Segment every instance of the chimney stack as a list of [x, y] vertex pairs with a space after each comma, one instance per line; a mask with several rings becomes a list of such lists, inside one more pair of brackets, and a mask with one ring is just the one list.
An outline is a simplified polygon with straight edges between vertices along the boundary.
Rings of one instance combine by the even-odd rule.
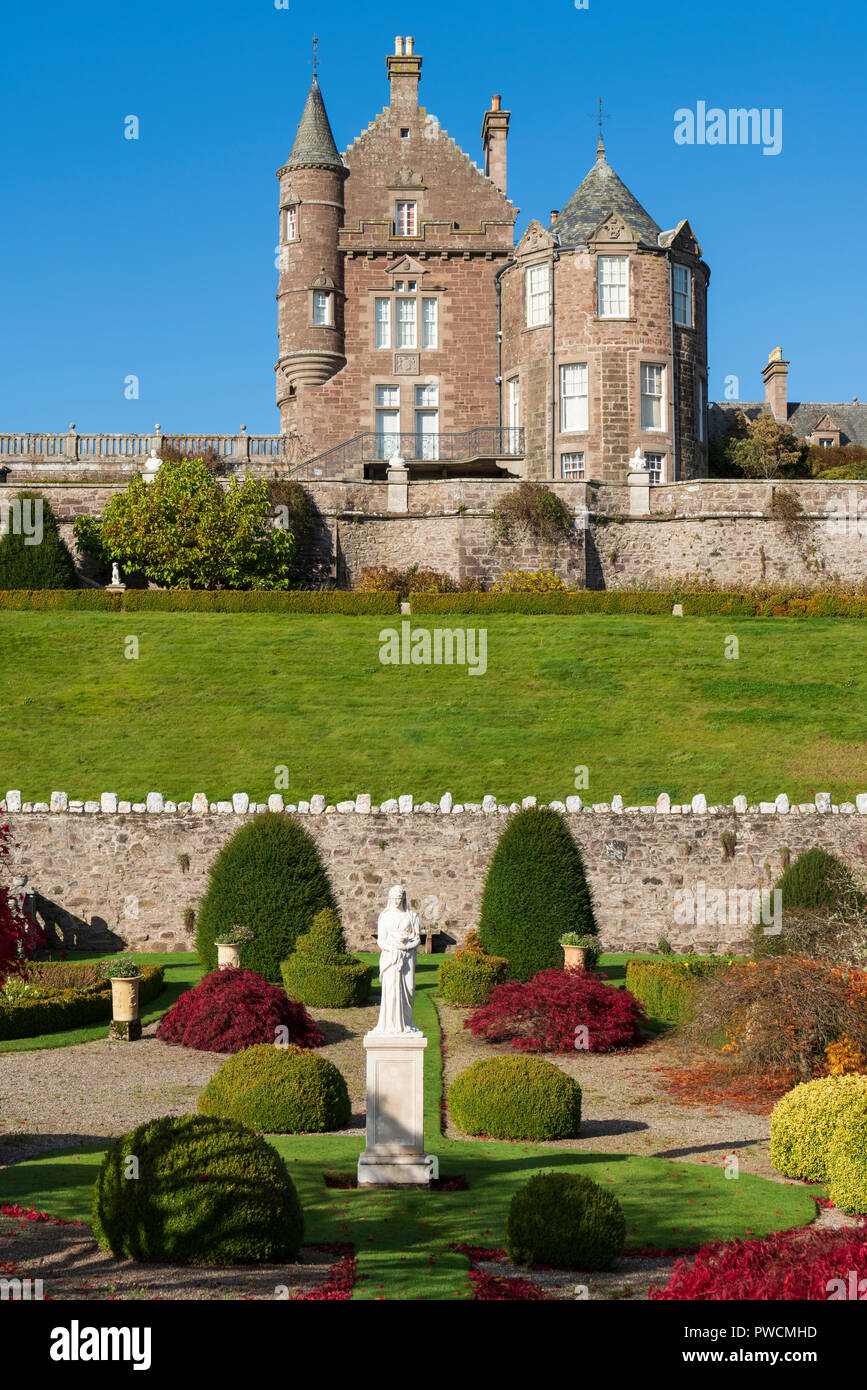
[[507, 166], [506, 149], [510, 112], [501, 110], [501, 95], [495, 94], [492, 98], [490, 109], [484, 113], [481, 135], [485, 159], [485, 175], [492, 180], [505, 196], [507, 189]]
[[414, 41], [411, 36], [405, 37], [397, 36], [395, 40], [395, 51], [393, 55], [388, 55], [386, 61], [391, 93], [390, 104], [392, 110], [400, 116], [409, 116], [418, 111], [418, 88], [422, 63], [422, 57], [414, 54]]
[[787, 378], [789, 361], [782, 358], [782, 349], [778, 345], [769, 355], [767, 364], [762, 370], [765, 387], [765, 400], [769, 404], [775, 419], [785, 423], [788, 419], [787, 396]]

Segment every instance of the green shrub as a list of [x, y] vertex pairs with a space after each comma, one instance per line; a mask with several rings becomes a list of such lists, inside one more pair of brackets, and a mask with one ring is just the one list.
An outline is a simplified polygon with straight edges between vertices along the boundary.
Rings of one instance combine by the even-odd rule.
[[770, 1158], [777, 1170], [786, 1177], [808, 1181], [823, 1181], [826, 1177], [827, 1162], [840, 1123], [867, 1112], [867, 1075], [851, 1075], [825, 1077], [798, 1085], [779, 1100], [772, 1111], [770, 1129]]
[[867, 1213], [867, 1102], [862, 1109], [854, 1107], [845, 1114], [838, 1126], [827, 1157], [826, 1168], [829, 1196], [835, 1207], [849, 1214], [858, 1215]]
[[[56, 517], [49, 503], [37, 492], [21, 492], [9, 503], [10, 515], [9, 530], [0, 539], [0, 590], [75, 590], [78, 584], [74, 561], [70, 551], [60, 536]], [[41, 541], [33, 544], [38, 520], [37, 504], [41, 504]], [[25, 534], [24, 525], [31, 534]]]
[[481, 941], [487, 950], [508, 960], [510, 977], [524, 980], [543, 969], [562, 966], [561, 934], [570, 930], [582, 935], [596, 931], [591, 895], [585, 876], [582, 857], [563, 816], [548, 808], [528, 808], [514, 815], [499, 840], [488, 869], [483, 893], [480, 922]]
[[351, 1119], [351, 1106], [345, 1079], [336, 1066], [318, 1053], [295, 1046], [280, 1048], [270, 1043], [249, 1046], [229, 1058], [212, 1078], [199, 1098], [199, 1113], [241, 1123], [264, 1133], [321, 1133], [344, 1128]]
[[493, 956], [481, 951], [468, 951], [445, 956], [439, 969], [438, 976], [439, 993], [449, 1004], [459, 1007], [473, 1007], [485, 1003], [494, 986], [503, 982], [507, 976], [508, 962], [504, 957]]
[[118, 1256], [136, 1260], [208, 1265], [295, 1261], [303, 1236], [303, 1215], [293, 1183], [278, 1152], [263, 1139], [238, 1124], [210, 1117], [163, 1117], [144, 1124], [114, 1142], [105, 1155], [94, 1188], [92, 1215], [93, 1233], [100, 1246]]
[[328, 877], [312, 837], [301, 825], [282, 814], [267, 812], [250, 819], [229, 840], [211, 865], [206, 893], [200, 905], [196, 926], [196, 949], [205, 974], [217, 967], [216, 943], [222, 931], [237, 923], [251, 928], [255, 939], [241, 947], [241, 967], [252, 970], [272, 981], [280, 980], [280, 964], [294, 948], [297, 936], [308, 931], [317, 912], [335, 905]]
[[682, 1024], [691, 1016], [697, 982], [720, 969], [726, 964], [722, 959], [698, 959], [653, 961], [634, 959], [628, 961], [626, 972], [626, 988], [641, 1004], [648, 1015], [668, 1024]]
[[624, 1249], [626, 1234], [625, 1216], [618, 1200], [597, 1183], [584, 1176], [565, 1172], [544, 1172], [536, 1175], [512, 1197], [507, 1220], [506, 1241], [509, 1258], [517, 1265], [539, 1264], [559, 1268], [585, 1270], [608, 1269]]
[[310, 931], [296, 938], [296, 949], [289, 958], [281, 963], [281, 973], [288, 996], [312, 1007], [323, 1008], [344, 1008], [364, 1005], [370, 993], [373, 968], [347, 952], [339, 917], [335, 909], [327, 908], [315, 914]]
[[[790, 953], [813, 957], [823, 957], [830, 942], [824, 940], [829, 934], [826, 924], [831, 913], [845, 900], [854, 908], [863, 905], [863, 896], [856, 891], [853, 877], [848, 867], [833, 855], [817, 846], [802, 853], [787, 866], [773, 886], [781, 895], [783, 930], [777, 934], [767, 935], [761, 923], [754, 924], [751, 934], [752, 953], [756, 959]], [[839, 934], [836, 923], [831, 936]]]
[[867, 599], [864, 595], [830, 591], [773, 592], [760, 590], [741, 592], [717, 590], [651, 592], [640, 590], [571, 590], [545, 593], [502, 593], [410, 594], [413, 615], [452, 613], [468, 615], [506, 613], [549, 615], [593, 613], [653, 615], [670, 615], [673, 602], [681, 602], [685, 616], [822, 617], [867, 618]]
[[393, 615], [399, 613], [399, 595], [395, 593], [361, 593], [331, 590], [313, 591], [274, 591], [138, 590], [128, 589], [123, 593], [109, 593], [103, 590], [89, 589], [64, 592], [0, 589], [0, 610], [53, 611], [157, 612], [289, 614]]
[[[38, 967], [45, 975], [34, 975], [33, 979], [42, 992], [36, 997], [20, 997], [15, 1001], [0, 996], [0, 1041], [65, 1031], [112, 1018], [112, 997], [110, 981], [105, 979], [98, 983], [93, 982], [87, 965], [72, 966], [67, 964], [66, 971], [80, 969], [83, 973], [81, 987], [51, 988], [52, 975], [45, 965]], [[159, 995], [164, 989], [164, 967], [142, 965], [140, 969], [142, 977], [139, 989], [140, 1009]]]
[[465, 1133], [503, 1139], [550, 1140], [572, 1137], [580, 1130], [582, 1089], [572, 1078], [545, 1058], [523, 1057], [495, 1057], [479, 1060], [461, 1073], [450, 1085], [448, 1097], [449, 1111], [454, 1124]]

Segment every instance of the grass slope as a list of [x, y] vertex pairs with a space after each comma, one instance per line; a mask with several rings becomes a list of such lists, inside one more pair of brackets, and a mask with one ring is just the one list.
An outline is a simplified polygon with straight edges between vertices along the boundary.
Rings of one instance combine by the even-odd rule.
[[[429, 1038], [425, 1056], [425, 1128], [427, 1149], [439, 1157], [441, 1176], [465, 1174], [469, 1190], [457, 1194], [326, 1189], [322, 1178], [325, 1170], [352, 1171], [363, 1146], [362, 1140], [338, 1136], [283, 1136], [270, 1140], [287, 1161], [305, 1211], [307, 1242], [354, 1241], [360, 1278], [353, 1296], [363, 1300], [452, 1300], [469, 1298], [466, 1259], [449, 1249], [451, 1242], [500, 1247], [504, 1244], [506, 1214], [513, 1193], [538, 1169], [564, 1169], [579, 1172], [611, 1187], [626, 1211], [629, 1244], [692, 1247], [711, 1239], [765, 1234], [811, 1221], [817, 1208], [807, 1190], [742, 1174], [737, 1181], [726, 1180], [721, 1166], [612, 1154], [590, 1154], [534, 1144], [447, 1140], [441, 1130], [442, 1061], [441, 1038], [434, 1000], [438, 963], [421, 955], [418, 962], [415, 1022]], [[103, 1148], [31, 1161], [0, 1170], [0, 1200], [35, 1206], [68, 1219], [89, 1220], [91, 1192], [103, 1152]]]
[[[528, 794], [561, 799], [572, 790], [575, 765], [590, 767], [585, 800], [602, 801], [619, 791], [629, 803], [647, 803], [663, 790], [683, 801], [701, 789], [716, 803], [743, 792], [753, 802], [786, 791], [796, 802], [828, 789], [841, 801], [863, 788], [852, 783], [867, 749], [867, 624], [841, 620], [487, 615], [481, 620], [444, 616], [439, 625], [487, 629], [487, 672], [474, 677], [458, 666], [383, 666], [378, 633], [396, 619], [332, 616], [0, 613], [0, 701], [5, 712], [0, 789], [21, 788], [29, 800], [46, 800], [54, 788], [84, 799], [112, 789], [135, 801], [154, 789], [178, 801], [203, 788], [214, 800], [244, 789], [261, 802], [274, 790], [275, 767], [288, 766], [290, 800], [320, 792], [333, 801], [369, 789], [375, 801], [405, 791], [430, 800], [449, 788], [459, 800], [478, 800], [487, 792], [509, 802]], [[124, 659], [126, 636], [139, 638], [139, 660]], [[739, 660], [725, 659], [727, 636], [739, 637]], [[412, 627], [437, 627], [437, 620], [418, 617]]]

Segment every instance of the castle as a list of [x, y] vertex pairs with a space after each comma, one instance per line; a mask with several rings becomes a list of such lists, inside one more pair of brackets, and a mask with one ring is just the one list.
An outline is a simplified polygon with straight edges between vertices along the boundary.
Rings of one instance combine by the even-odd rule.
[[637, 449], [654, 483], [707, 476], [707, 288], [710, 272], [687, 220], [663, 232], [608, 164], [601, 135], [595, 165], [547, 227], [534, 219], [514, 246], [515, 207], [507, 198], [507, 148], [510, 114], [495, 95], [482, 120], [483, 173], [418, 102], [422, 60], [411, 37], [399, 38], [386, 60], [391, 102], [341, 156], [334, 141], [318, 80], [313, 79], [290, 155], [278, 174], [280, 185], [277, 396], [283, 434], [296, 436], [315, 476], [385, 477], [388, 459], [398, 453], [413, 477], [514, 476], [570, 481], [624, 482]]

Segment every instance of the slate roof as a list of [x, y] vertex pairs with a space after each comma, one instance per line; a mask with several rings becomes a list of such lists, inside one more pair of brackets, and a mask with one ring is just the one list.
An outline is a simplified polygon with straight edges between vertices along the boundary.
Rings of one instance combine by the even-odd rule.
[[606, 160], [603, 146], [600, 140], [596, 162], [559, 214], [550, 230], [559, 237], [563, 246], [584, 244], [610, 211], [614, 210], [637, 232], [642, 242], [654, 246], [659, 245], [660, 228], [623, 183]]
[[[788, 423], [797, 437], [804, 438], [810, 433], [827, 413], [841, 430], [841, 444], [854, 444], [867, 447], [867, 403], [812, 403], [788, 402]], [[728, 416], [740, 409], [750, 421], [771, 409], [766, 401], [747, 402], [727, 401], [709, 403], [709, 432], [713, 437], [725, 433]]]
[[314, 74], [290, 155], [285, 167], [292, 168], [315, 166], [343, 168], [343, 164], [334, 139], [317, 79]]

